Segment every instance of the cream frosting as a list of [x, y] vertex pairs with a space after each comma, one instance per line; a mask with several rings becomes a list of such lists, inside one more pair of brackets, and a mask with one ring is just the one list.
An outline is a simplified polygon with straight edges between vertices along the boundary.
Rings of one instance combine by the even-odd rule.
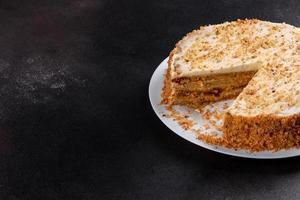
[[[268, 63], [275, 57], [274, 54], [280, 54], [284, 56], [291, 53], [289, 47], [295, 40], [295, 32], [297, 32], [297, 28], [287, 24], [279, 23], [274, 23], [257, 20], [239, 20], [241, 21], [227, 22], [222, 24], [206, 26], [192, 32], [182, 39], [176, 46], [171, 66], [172, 79], [180, 77], [207, 75], [236, 72], [253, 71], [258, 70], [262, 65]], [[286, 49], [287, 51], [283, 53], [282, 49]]]

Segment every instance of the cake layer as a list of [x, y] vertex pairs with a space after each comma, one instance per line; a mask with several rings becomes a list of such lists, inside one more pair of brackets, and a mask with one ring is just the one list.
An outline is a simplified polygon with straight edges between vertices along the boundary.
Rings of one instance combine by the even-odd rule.
[[222, 89], [239, 87], [246, 86], [256, 72], [257, 71], [248, 71], [250, 72], [231, 73], [206, 76], [199, 76], [189, 77], [177, 78], [173, 80], [172, 79], [174, 90], [176, 91], [180, 90], [189, 91], [204, 91], [202, 92], [218, 89]]
[[240, 94], [244, 87], [236, 87], [238, 88], [220, 89], [216, 89], [209, 91], [204, 92], [200, 91], [196, 91], [192, 92], [188, 91], [179, 91], [174, 94], [174, 98], [172, 104], [179, 105], [186, 105], [195, 108], [199, 108], [206, 103], [219, 101], [223, 99], [228, 99], [233, 98]]

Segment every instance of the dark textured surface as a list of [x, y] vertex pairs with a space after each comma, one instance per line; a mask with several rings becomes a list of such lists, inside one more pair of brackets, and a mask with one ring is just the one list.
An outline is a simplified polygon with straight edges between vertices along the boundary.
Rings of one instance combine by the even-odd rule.
[[299, 199], [300, 177], [299, 158], [276, 160], [250, 160], [221, 155], [196, 146], [176, 136], [161, 123], [152, 110], [148, 98], [148, 84], [153, 71], [183, 35], [201, 25], [221, 22], [238, 18], [257, 18], [300, 25], [300, 1], [199, 1], [195, 0], [177, 1], [162, 0], [158, 1], [68, 0], [60, 1], [0, 0], [0, 199], [126, 199], [249, 199]]

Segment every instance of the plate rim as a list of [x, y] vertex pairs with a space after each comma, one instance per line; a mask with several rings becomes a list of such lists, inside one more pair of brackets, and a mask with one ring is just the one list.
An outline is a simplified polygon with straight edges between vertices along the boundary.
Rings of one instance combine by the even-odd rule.
[[[162, 105], [154, 105], [156, 104], [153, 96], [155, 92], [153, 90], [153, 86], [155, 83], [155, 79], [159, 79], [159, 76], [164, 76], [164, 73], [161, 74], [160, 71], [165, 71], [167, 65], [168, 57], [166, 57], [155, 69], [152, 74], [149, 83], [148, 90], [149, 100], [152, 108], [155, 113], [160, 120], [166, 126], [174, 133], [180, 137], [196, 145], [209, 150], [226, 155], [251, 159], [280, 159], [289, 158], [293, 157], [300, 156], [300, 149], [281, 150], [276, 152], [267, 151], [261, 152], [256, 152], [252, 153], [242, 150], [234, 150], [227, 148], [222, 147], [208, 144], [202, 141], [195, 138], [196, 137], [187, 137], [187, 134], [191, 134], [193, 136], [193, 134], [186, 131], [177, 125], [181, 131], [176, 131], [174, 127], [172, 127], [171, 122], [168, 122], [168, 119], [162, 116], [157, 108]], [[160, 97], [162, 85], [159, 90], [159, 95]], [[178, 122], [173, 122], [176, 123]]]

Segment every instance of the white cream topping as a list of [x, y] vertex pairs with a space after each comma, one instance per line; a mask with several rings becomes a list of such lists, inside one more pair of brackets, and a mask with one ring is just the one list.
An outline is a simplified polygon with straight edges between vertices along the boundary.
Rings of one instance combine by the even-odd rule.
[[300, 59], [296, 57], [292, 57], [291, 59], [285, 60], [283, 59], [278, 61], [272, 65], [263, 68], [256, 74], [243, 91], [237, 98], [232, 105], [228, 110], [230, 114], [242, 116], [272, 115], [283, 116], [298, 114], [300, 110]]
[[[258, 63], [268, 62], [271, 57], [282, 48], [287, 47], [289, 42], [293, 37], [293, 31], [295, 27], [285, 24], [274, 23], [261, 21], [258, 21], [253, 24], [246, 24], [235, 22], [228, 23], [228, 22], [222, 24], [203, 27], [189, 34], [178, 43], [173, 57], [172, 68], [172, 78], [207, 75], [225, 73], [240, 72], [257, 70], [262, 66]], [[251, 44], [241, 45], [241, 40], [247, 39], [251, 42], [256, 40], [257, 44]], [[195, 54], [190, 61], [186, 61], [185, 58], [188, 54], [192, 55], [191, 51]], [[221, 29], [228, 26], [233, 30], [231, 34], [227, 34], [227, 30], [223, 30]], [[262, 44], [264, 41], [272, 41], [275, 43], [270, 46]], [[213, 55], [215, 51], [220, 51], [223, 55], [218, 59], [218, 55]], [[193, 50], [192, 46], [198, 43], [199, 44], [195, 49]], [[216, 34], [216, 29], [220, 29], [220, 35]], [[247, 48], [253, 48], [254, 52], [250, 52]], [[274, 26], [277, 30], [275, 31], [271, 30]], [[225, 37], [229, 40], [222, 41]], [[246, 33], [243, 33], [243, 27]], [[198, 59], [197, 63], [193, 62]], [[242, 52], [238, 53], [240, 49]]]

